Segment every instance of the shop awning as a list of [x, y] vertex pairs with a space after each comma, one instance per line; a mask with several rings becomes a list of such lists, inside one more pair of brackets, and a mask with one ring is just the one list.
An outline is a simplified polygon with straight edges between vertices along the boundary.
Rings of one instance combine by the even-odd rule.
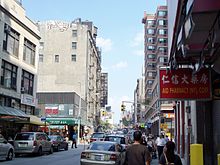
[[24, 112], [18, 109], [10, 107], [0, 106], [0, 115], [3, 116], [14, 116], [28, 118], [28, 115]]
[[48, 124], [57, 125], [72, 125], [77, 124], [77, 122], [78, 120], [74, 118], [46, 118], [46, 122], [50, 123]]

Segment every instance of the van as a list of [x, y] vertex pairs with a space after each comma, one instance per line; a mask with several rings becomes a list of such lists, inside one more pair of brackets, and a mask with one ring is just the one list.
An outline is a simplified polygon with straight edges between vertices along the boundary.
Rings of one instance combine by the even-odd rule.
[[44, 153], [42, 152], [49, 152], [51, 155], [53, 152], [53, 147], [49, 137], [48, 137], [46, 133], [40, 132], [19, 132], [21, 133], [17, 133], [15, 137], [14, 142], [15, 156], [17, 156], [21, 154], [36, 154], [40, 156]]

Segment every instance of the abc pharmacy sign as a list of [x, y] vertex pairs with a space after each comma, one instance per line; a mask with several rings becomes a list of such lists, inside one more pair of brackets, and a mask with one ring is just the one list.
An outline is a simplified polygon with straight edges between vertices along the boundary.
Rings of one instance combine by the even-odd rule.
[[210, 73], [208, 69], [201, 69], [198, 73], [194, 74], [192, 74], [192, 69], [186, 68], [179, 68], [181, 69], [171, 71], [161, 70], [159, 71], [160, 79], [160, 98], [163, 99], [188, 99], [192, 100], [205, 99], [210, 99], [211, 97], [211, 90]]

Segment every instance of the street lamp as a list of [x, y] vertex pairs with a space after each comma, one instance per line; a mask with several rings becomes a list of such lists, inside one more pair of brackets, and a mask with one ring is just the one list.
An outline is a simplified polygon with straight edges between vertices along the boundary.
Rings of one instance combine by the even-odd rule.
[[78, 120], [77, 133], [77, 144], [81, 143], [80, 142], [80, 124], [81, 116], [80, 118], [81, 112], [81, 82], [78, 82], [80, 86], [79, 102], [78, 114], [77, 118]]

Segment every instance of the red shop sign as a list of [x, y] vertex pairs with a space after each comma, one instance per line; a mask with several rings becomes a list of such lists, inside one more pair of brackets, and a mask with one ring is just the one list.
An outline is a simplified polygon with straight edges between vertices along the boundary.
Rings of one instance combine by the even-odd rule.
[[186, 100], [210, 99], [211, 97], [211, 88], [210, 77], [210, 73], [208, 69], [201, 69], [198, 73], [194, 74], [192, 74], [192, 69], [188, 68], [179, 68], [181, 69], [171, 71], [161, 70], [159, 71], [159, 75], [160, 81], [159, 79], [160, 85], [160, 98], [163, 99], [188, 99]]

